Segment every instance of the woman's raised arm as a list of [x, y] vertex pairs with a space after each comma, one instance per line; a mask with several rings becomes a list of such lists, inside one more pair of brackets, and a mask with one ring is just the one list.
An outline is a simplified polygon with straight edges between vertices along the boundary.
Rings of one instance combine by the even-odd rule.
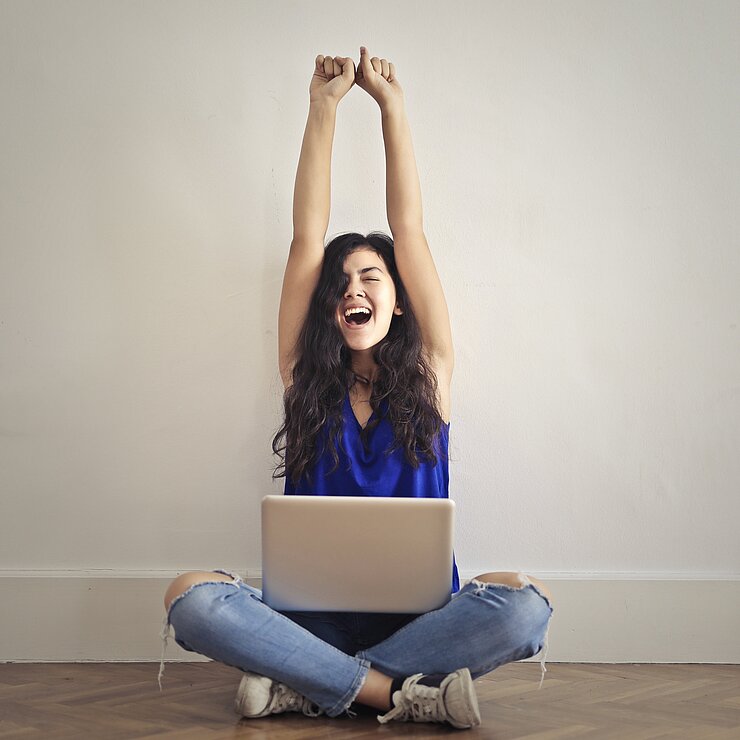
[[442, 386], [446, 383], [448, 391], [454, 364], [454, 356], [449, 314], [442, 286], [424, 233], [421, 192], [403, 94], [395, 73], [395, 66], [384, 59], [370, 58], [366, 48], [361, 46], [361, 57], [357, 75], [357, 84], [371, 95], [378, 103], [381, 111], [386, 160], [386, 204], [388, 221], [394, 240], [394, 252], [398, 269], [421, 328], [424, 345], [432, 361], [440, 383], [440, 390], [444, 396], [445, 390]]
[[331, 188], [330, 184], [331, 160], [337, 105], [355, 82], [355, 66], [350, 58], [318, 55], [310, 85], [310, 107], [296, 175], [293, 203], [293, 237], [283, 280], [278, 321], [278, 338], [279, 370], [285, 388], [291, 381], [295, 345], [304, 321], [312, 294], [318, 281], [324, 250], [324, 239], [329, 223]]

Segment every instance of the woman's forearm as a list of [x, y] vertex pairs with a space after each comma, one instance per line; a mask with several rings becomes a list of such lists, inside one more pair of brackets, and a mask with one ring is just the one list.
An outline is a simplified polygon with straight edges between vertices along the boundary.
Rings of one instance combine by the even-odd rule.
[[410, 129], [404, 106], [396, 106], [382, 111], [382, 126], [386, 158], [386, 200], [387, 218], [391, 231], [396, 233], [405, 229], [416, 229], [423, 230], [423, 220], [421, 190], [413, 148]]
[[311, 102], [296, 175], [293, 203], [293, 240], [306, 238], [323, 240], [328, 228], [330, 212], [331, 184], [331, 162], [333, 141], [336, 119], [336, 105], [327, 102], [319, 103]]

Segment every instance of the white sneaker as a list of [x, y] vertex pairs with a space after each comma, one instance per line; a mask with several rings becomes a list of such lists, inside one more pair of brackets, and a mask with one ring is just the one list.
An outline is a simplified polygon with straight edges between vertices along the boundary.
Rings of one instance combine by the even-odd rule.
[[248, 718], [256, 718], [284, 712], [301, 712], [308, 716], [315, 717], [325, 713], [318, 706], [286, 685], [259, 674], [244, 672], [235, 699], [235, 709], [238, 714]]
[[470, 728], [480, 724], [480, 716], [477, 698], [469, 668], [463, 668], [444, 676], [427, 676], [416, 674], [405, 679], [400, 691], [395, 691], [392, 698], [394, 706], [387, 714], [378, 717], [379, 723], [386, 723], [392, 720], [422, 722], [446, 722], [459, 729]]

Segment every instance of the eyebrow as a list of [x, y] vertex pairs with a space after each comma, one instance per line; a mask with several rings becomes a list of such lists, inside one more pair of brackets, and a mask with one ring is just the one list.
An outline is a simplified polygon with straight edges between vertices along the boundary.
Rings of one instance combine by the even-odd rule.
[[[363, 275], [371, 270], [377, 270], [382, 276], [386, 274], [379, 268], [374, 265], [371, 267], [364, 267], [360, 270], [356, 270], [358, 275]], [[349, 277], [352, 273], [348, 272], [344, 272], [345, 276]]]

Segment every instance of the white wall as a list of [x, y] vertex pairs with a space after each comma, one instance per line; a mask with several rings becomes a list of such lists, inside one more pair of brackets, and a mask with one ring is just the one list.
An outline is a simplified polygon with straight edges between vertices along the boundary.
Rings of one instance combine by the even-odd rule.
[[[375, 2], [371, 6], [301, 2], [5, 2], [0, 5], [0, 486], [0, 569], [11, 574], [56, 570], [161, 573], [216, 567], [259, 573], [259, 499], [283, 488], [271, 482], [271, 437], [279, 425], [280, 389], [276, 366], [276, 320], [282, 273], [292, 232], [292, 194], [315, 54], [359, 56], [359, 44], [393, 61], [406, 97], [424, 198], [425, 226], [451, 309], [457, 359], [453, 390], [451, 493], [458, 503], [458, 560], [464, 575], [483, 569], [520, 569], [540, 575], [618, 574], [738, 578], [740, 392], [738, 194], [738, 57], [735, 43], [740, 7], [736, 2]], [[340, 103], [335, 140], [330, 233], [386, 229], [383, 141], [377, 105], [358, 86]]]

